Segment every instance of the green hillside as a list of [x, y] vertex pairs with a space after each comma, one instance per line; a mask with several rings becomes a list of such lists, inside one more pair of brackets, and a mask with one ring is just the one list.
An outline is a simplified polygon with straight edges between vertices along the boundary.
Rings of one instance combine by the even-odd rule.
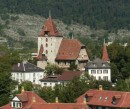
[[50, 9], [53, 17], [53, 18], [57, 18], [63, 21], [68, 24], [74, 23], [75, 22], [83, 24], [86, 24], [91, 27], [97, 29], [101, 28], [111, 30], [120, 29], [125, 28], [130, 29], [130, 0], [0, 0], [0, 13], [4, 13], [8, 12], [11, 13], [18, 13], [31, 14], [29, 15], [37, 14], [46, 17], [48, 16], [48, 12]]

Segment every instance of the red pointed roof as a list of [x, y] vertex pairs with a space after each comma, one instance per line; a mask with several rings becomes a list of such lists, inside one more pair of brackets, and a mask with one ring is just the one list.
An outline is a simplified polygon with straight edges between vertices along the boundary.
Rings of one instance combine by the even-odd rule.
[[60, 35], [51, 17], [49, 17], [45, 23], [45, 25], [40, 34], [38, 35], [43, 36], [44, 36], [46, 32], [48, 32], [48, 36], [60, 36]]
[[60, 47], [58, 51], [58, 53], [56, 57], [56, 60], [74, 60], [78, 58], [81, 48], [81, 47], [85, 47], [84, 46], [82, 43], [75, 39], [63, 39], [60, 45]]
[[39, 60], [43, 60], [43, 58], [42, 54], [44, 49], [42, 44], [41, 44], [39, 53], [37, 59]]
[[110, 61], [107, 50], [105, 43], [103, 47], [103, 48], [102, 61]]

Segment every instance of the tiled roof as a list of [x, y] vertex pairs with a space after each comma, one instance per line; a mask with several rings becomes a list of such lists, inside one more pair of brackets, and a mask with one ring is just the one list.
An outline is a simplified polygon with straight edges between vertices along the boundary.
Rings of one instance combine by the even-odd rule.
[[110, 68], [110, 66], [108, 62], [104, 61], [100, 60], [102, 59], [97, 58], [96, 59], [87, 63], [86, 68], [89, 69], [103, 69]]
[[27, 62], [22, 62], [20, 63], [19, 63], [15, 65], [13, 65], [12, 70], [14, 72], [40, 72], [44, 70], [31, 63]]
[[62, 75], [57, 78], [59, 81], [70, 81], [75, 77], [79, 77], [84, 73], [81, 71], [66, 71], [62, 73]]
[[49, 17], [45, 23], [45, 25], [42, 30], [40, 34], [38, 35], [40, 36], [44, 36], [46, 32], [48, 32], [48, 36], [60, 36], [60, 35], [51, 17]]
[[28, 101], [28, 97], [26, 93], [23, 93], [15, 95], [18, 97], [20, 101], [24, 102]]
[[104, 43], [103, 49], [102, 60], [108, 62], [106, 61], [110, 61], [107, 50], [106, 45]]
[[[130, 92], [113, 91], [103, 90], [88, 90], [87, 92], [82, 95], [77, 99], [77, 103], [82, 103], [86, 95], [87, 96], [89, 97], [87, 103], [87, 104], [93, 106], [91, 105], [95, 106], [99, 106], [114, 107], [119, 107], [126, 108], [130, 108], [130, 102], [129, 104], [130, 98]], [[114, 104], [112, 103], [113, 99], [113, 97], [116, 98], [116, 104]], [[91, 96], [89, 96], [89, 93], [91, 93]]]
[[[88, 107], [84, 102], [80, 103], [47, 103], [41, 98], [36, 94], [32, 92], [28, 91], [24, 91], [23, 93], [16, 95], [16, 96], [20, 98], [21, 101], [23, 101], [22, 104], [22, 109], [88, 109]], [[4, 106], [0, 107], [0, 109], [15, 109], [13, 108], [12, 108], [10, 103]], [[34, 99], [35, 96], [35, 101], [33, 101]], [[25, 93], [25, 97], [24, 95]]]
[[54, 76], [50, 76], [42, 79], [39, 81], [43, 82], [41, 81], [52, 82], [65, 81], [71, 81], [74, 77], [78, 77], [82, 75], [84, 73], [81, 71], [65, 71], [60, 75]]
[[74, 60], [78, 58], [81, 48], [82, 47], [84, 47], [84, 45], [79, 41], [75, 39], [63, 39], [60, 45], [60, 47], [57, 54], [56, 59], [57, 60]]
[[[28, 107], [29, 107], [33, 104], [33, 100], [35, 97], [35, 103], [40, 103], [38, 104], [42, 103], [40, 104], [46, 103], [43, 99], [39, 97], [36, 93], [28, 91], [25, 91], [20, 94], [16, 95], [22, 102], [22, 109], [28, 109]], [[7, 104], [7, 105], [0, 107], [0, 109], [12, 109], [10, 104]], [[37, 108], [36, 107], [36, 109], [37, 109]]]
[[39, 60], [43, 60], [43, 58], [42, 54], [44, 50], [43, 45], [41, 44], [39, 52], [37, 59]]
[[37, 103], [33, 103], [30, 107], [30, 109], [88, 109], [88, 106], [87, 105], [82, 103], [83, 104], [69, 103], [53, 103], [43, 104]]

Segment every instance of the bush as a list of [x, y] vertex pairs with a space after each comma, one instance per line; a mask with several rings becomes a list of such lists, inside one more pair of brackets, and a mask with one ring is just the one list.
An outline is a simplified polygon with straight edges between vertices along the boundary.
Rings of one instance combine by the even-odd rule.
[[1, 17], [2, 20], [6, 20], [10, 19], [10, 16], [7, 14], [2, 14]]
[[13, 21], [15, 21], [19, 19], [19, 16], [11, 16], [10, 20], [11, 19]]
[[17, 32], [18, 34], [22, 36], [25, 36], [25, 33], [23, 29], [19, 28], [18, 27]]

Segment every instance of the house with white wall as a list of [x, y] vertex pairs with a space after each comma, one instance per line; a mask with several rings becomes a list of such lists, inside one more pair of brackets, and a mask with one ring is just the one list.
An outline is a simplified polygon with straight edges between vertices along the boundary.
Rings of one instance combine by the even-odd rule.
[[40, 81], [38, 81], [44, 77], [44, 70], [31, 63], [25, 61], [20, 63], [15, 64], [12, 68], [12, 74], [11, 72], [12, 76], [12, 79], [18, 81], [20, 83], [24, 81], [30, 81], [34, 84], [40, 84]]
[[100, 80], [111, 81], [111, 68], [108, 62], [102, 61], [101, 59], [97, 58], [95, 60], [88, 62], [86, 68], [85, 66], [86, 72], [88, 72], [89, 75], [94, 77], [96, 80]]
[[47, 87], [52, 87], [52, 88], [57, 84], [65, 84], [69, 82], [75, 77], [80, 77], [85, 74], [84, 73], [83, 71], [65, 71], [60, 75], [51, 75], [44, 78], [40, 80], [41, 84], [42, 87], [46, 86]]

